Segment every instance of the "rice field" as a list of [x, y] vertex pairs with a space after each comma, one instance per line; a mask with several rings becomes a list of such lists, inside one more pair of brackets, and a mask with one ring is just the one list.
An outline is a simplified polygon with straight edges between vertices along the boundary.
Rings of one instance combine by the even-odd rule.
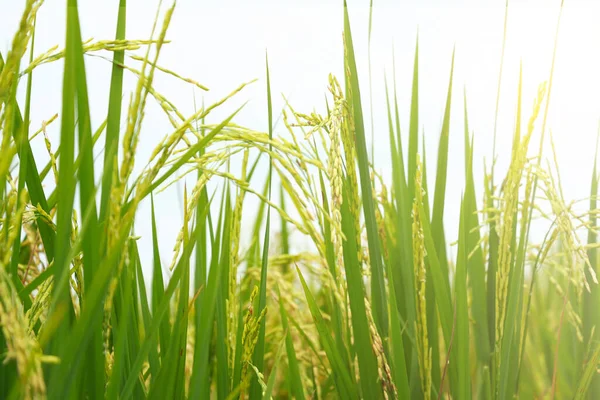
[[[524, 98], [520, 79], [512, 132], [512, 148], [499, 149], [510, 161], [505, 169], [486, 163], [483, 180], [475, 180], [474, 161], [478, 159], [478, 137], [469, 130], [468, 96], [462, 104], [452, 104], [454, 58], [448, 72], [445, 103], [435, 165], [429, 164], [419, 122], [419, 45], [415, 47], [410, 110], [399, 110], [395, 81], [386, 88], [386, 131], [377, 132], [389, 148], [391, 180], [382, 175], [371, 152], [365, 96], [371, 78], [358, 74], [349, 9], [340, 2], [339, 15], [343, 20], [344, 75], [323, 77], [327, 112], [295, 108], [292, 101], [274, 110], [268, 56], [261, 78], [240, 84], [217, 102], [194, 104], [194, 113], [183, 113], [152, 84], [156, 76], [166, 75], [202, 93], [208, 87], [161, 64], [175, 5], [159, 8], [150, 38], [129, 38], [126, 0], [120, 0], [114, 38], [82, 39], [77, 0], [67, 0], [66, 41], [55, 49], [34, 48], [36, 17], [43, 0], [24, 0], [23, 14], [6, 53], [0, 55], [0, 399], [512, 399], [600, 399], [600, 324], [597, 247], [598, 181], [596, 159], [589, 159], [589, 197], [577, 201], [564, 194], [548, 118], [552, 93], [554, 59], [534, 98]], [[62, 61], [62, 100], [55, 114], [38, 127], [31, 124], [33, 79], [40, 66]], [[156, 219], [164, 211], [153, 202], [165, 189], [181, 187], [183, 222], [171, 253], [162, 255]], [[85, 58], [109, 53], [110, 93], [102, 124], [92, 124]], [[240, 126], [235, 120], [242, 107], [231, 105], [249, 85], [261, 85], [268, 99], [263, 109], [268, 126]], [[149, 103], [157, 103], [172, 129], [162, 133], [149, 159], [140, 159], [139, 148], [147, 128], [144, 121]], [[451, 114], [464, 116], [464, 134], [451, 139], [464, 142], [463, 177], [448, 179]], [[458, 225], [444, 225], [448, 185], [462, 184]], [[31, 142], [45, 141], [48, 163], [34, 156]], [[139, 219], [151, 220], [151, 232], [138, 232], [134, 226]], [[124, 75], [135, 77], [134, 91], [124, 90]], [[58, 127], [59, 141], [49, 139], [46, 128]], [[310, 244], [307, 251], [296, 251], [298, 237]], [[544, 231], [541, 240], [533, 240], [532, 228]], [[150, 238], [151, 246], [141, 246], [140, 234]], [[215, 122], [216, 111], [228, 116]], [[26, 100], [16, 100], [22, 90]]]

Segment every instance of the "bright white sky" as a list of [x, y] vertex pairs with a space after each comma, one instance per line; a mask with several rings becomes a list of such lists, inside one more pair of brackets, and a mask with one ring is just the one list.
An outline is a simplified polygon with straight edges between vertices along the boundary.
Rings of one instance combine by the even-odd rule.
[[[375, 137], [375, 156], [377, 168], [387, 175], [389, 155], [383, 72], [392, 73], [392, 51], [395, 52], [397, 84], [403, 131], [407, 133], [414, 50], [418, 31], [420, 47], [420, 121], [426, 140], [430, 181], [434, 176], [435, 160], [448, 83], [452, 50], [456, 45], [456, 53], [446, 211], [447, 237], [456, 238], [458, 204], [464, 186], [463, 153], [463, 89], [466, 88], [471, 129], [475, 132], [475, 166], [477, 187], [482, 188], [483, 159], [491, 161], [494, 115], [504, 18], [504, 0], [496, 0], [494, 6], [480, 6], [480, 2], [468, 0], [442, 1], [392, 1], [374, 0], [371, 58]], [[206, 104], [219, 98], [243, 82], [255, 78], [261, 79], [213, 115], [212, 122], [217, 122], [246, 100], [251, 100], [235, 122], [260, 130], [266, 129], [266, 106], [264, 57], [268, 49], [275, 109], [282, 109], [281, 93], [288, 97], [297, 110], [322, 109], [328, 73], [341, 76], [342, 46], [342, 2], [309, 0], [283, 6], [281, 2], [261, 0], [253, 2], [179, 0], [168, 35], [172, 43], [165, 48], [159, 64], [200, 81], [212, 90], [205, 95]], [[597, 22], [600, 6], [597, 1], [566, 0], [561, 23], [554, 84], [548, 123], [556, 142], [564, 190], [569, 200], [588, 196], [600, 107], [600, 26]], [[498, 126], [498, 169], [503, 173], [509, 157], [514, 121], [519, 63], [524, 63], [523, 111], [525, 120], [529, 117], [538, 84], [548, 79], [560, 0], [513, 0], [509, 6], [508, 27]], [[34, 75], [32, 125], [37, 128], [43, 120], [60, 111], [62, 63], [54, 63], [40, 67]], [[79, 1], [83, 38], [112, 39], [115, 33], [118, 0], [92, 1]], [[64, 46], [65, 0], [47, 0], [39, 13], [35, 46], [37, 55], [55, 45]], [[349, 0], [350, 14], [369, 133], [367, 33], [368, 19], [368, 0]], [[180, 199], [175, 189], [159, 195], [157, 202], [163, 261], [169, 263], [173, 244], [181, 223]], [[111, 66], [103, 59], [87, 57], [86, 61], [93, 122], [96, 127], [105, 117]], [[158, 0], [128, 0], [127, 38], [144, 39], [149, 36]], [[152, 103], [147, 111], [139, 155], [142, 164], [158, 140], [170, 130], [170, 125]], [[0, 4], [0, 50], [5, 54], [18, 23], [24, 1], [2, 0]], [[157, 87], [187, 115], [193, 112], [192, 91], [190, 86], [161, 75], [156, 80]], [[148, 204], [141, 208], [136, 228], [143, 247], [149, 244]], [[49, 131], [56, 149], [59, 126], [56, 122]], [[41, 161], [48, 159], [40, 141], [34, 148]], [[134, 88], [130, 75], [125, 86], [126, 96]], [[152, 260], [148, 252], [143, 252], [143, 261], [147, 267]]]

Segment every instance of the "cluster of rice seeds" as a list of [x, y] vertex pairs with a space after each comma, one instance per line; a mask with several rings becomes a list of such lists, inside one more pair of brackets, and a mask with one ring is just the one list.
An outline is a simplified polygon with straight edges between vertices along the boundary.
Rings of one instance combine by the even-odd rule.
[[[124, 51], [133, 51], [138, 50], [143, 47], [149, 46], [157, 43], [157, 40], [108, 40], [94, 41], [90, 39], [82, 44], [82, 52], [91, 54], [96, 52], [107, 51], [115, 52]], [[20, 72], [21, 77], [31, 72], [36, 68], [44, 64], [54, 62], [63, 59], [65, 56], [65, 50], [58, 50], [58, 46], [54, 46], [32, 60], [30, 64]], [[130, 58], [138, 60], [142, 59], [141, 57], [132, 55]]]
[[[154, 72], [154, 67], [150, 67], [150, 71], [146, 76], [146, 62], [142, 67], [136, 90], [130, 100], [126, 129], [123, 136], [122, 143], [123, 159], [119, 168], [116, 168], [117, 160], [117, 154], [113, 156], [114, 164], [112, 181], [114, 185], [110, 189], [111, 206], [109, 211], [107, 231], [112, 233], [108, 235], [109, 241], [106, 245], [109, 250], [119, 243], [122, 238], [121, 231], [123, 226], [127, 226], [134, 220], [134, 212], [128, 212], [123, 219], [122, 210], [127, 201], [126, 190], [133, 169], [133, 165], [147, 96], [152, 85], [152, 80]], [[123, 252], [121, 258], [118, 262], [117, 274], [112, 278], [109, 286], [107, 299], [104, 303], [104, 316], [103, 329], [105, 354], [108, 354], [108, 339], [111, 334], [110, 323], [113, 305], [113, 301], [119, 278], [121, 274], [128, 252]], [[156, 59], [158, 57], [174, 8], [172, 7], [166, 13], [162, 31], [157, 42]], [[134, 199], [134, 211], [141, 199], [139, 193]], [[145, 59], [148, 59], [150, 49], [148, 45]], [[153, 36], [156, 23], [156, 22], [151, 36]], [[126, 50], [120, 47], [119, 51]]]
[[331, 79], [330, 88], [334, 98], [334, 104], [333, 109], [328, 121], [328, 129], [330, 137], [330, 145], [328, 159], [329, 160], [328, 173], [331, 184], [332, 210], [333, 217], [332, 232], [332, 240], [334, 248], [335, 256], [336, 279], [340, 281], [342, 277], [340, 272], [343, 268], [343, 251], [341, 219], [341, 208], [343, 200], [342, 193], [342, 158], [340, 152], [341, 145], [340, 140], [342, 125], [344, 120], [345, 108], [345, 102], [341, 92], [341, 88]]
[[29, 328], [29, 324], [15, 289], [3, 266], [0, 265], [0, 323], [7, 347], [3, 362], [7, 363], [13, 359], [16, 363], [19, 375], [21, 396], [26, 399], [36, 399], [45, 397], [46, 391], [46, 386], [42, 370], [42, 361], [56, 361], [49, 357], [44, 358], [39, 344]]
[[521, 139], [518, 134], [518, 129], [514, 140], [511, 164], [506, 178], [503, 184], [501, 204], [501, 221], [499, 229], [499, 250], [496, 283], [496, 322], [495, 326], [496, 332], [496, 351], [499, 352], [504, 331], [504, 323], [509, 276], [511, 269], [511, 262], [514, 249], [511, 250], [511, 243], [513, 239], [513, 231], [516, 224], [515, 217], [518, 204], [519, 188], [526, 161], [529, 141], [534, 130], [534, 124], [539, 112], [545, 93], [545, 85], [541, 85], [538, 91], [538, 95], [534, 104], [533, 112], [528, 124], [526, 135]]
[[421, 164], [418, 158], [415, 179], [415, 198], [413, 203], [412, 214], [413, 218], [412, 225], [414, 268], [416, 295], [417, 319], [415, 328], [417, 335], [416, 339], [418, 344], [417, 349], [419, 357], [419, 365], [421, 380], [421, 386], [424, 397], [429, 399], [431, 390], [431, 350], [429, 342], [427, 322], [426, 297], [426, 280], [425, 257], [426, 256], [422, 223], [420, 209], [423, 204], [423, 192], [421, 180]]
[[251, 377], [249, 369], [252, 369], [252, 357], [258, 338], [259, 324], [266, 314], [267, 308], [263, 309], [260, 314], [255, 315], [252, 304], [258, 293], [258, 287], [255, 286], [250, 296], [249, 303], [244, 320], [244, 323], [242, 337], [242, 344], [243, 348], [242, 353], [242, 362], [241, 383], [240, 388], [241, 398], [246, 398], [246, 392], [249, 387]]
[[371, 333], [373, 350], [377, 359], [378, 375], [380, 381], [382, 385], [384, 399], [388, 400], [390, 395], [394, 398], [398, 398], [398, 394], [392, 378], [391, 370], [386, 358], [385, 351], [382, 340], [378, 332], [373, 319], [372, 310], [369, 302], [367, 298], [365, 298], [365, 305], [366, 307], [370, 333]]
[[[542, 185], [542, 189], [551, 208], [556, 232], [557, 233], [553, 233], [553, 240], [559, 240], [564, 249], [564, 254], [567, 258], [564, 268], [564, 275], [570, 278], [570, 282], [574, 285], [579, 296], [583, 290], [590, 291], [590, 284], [597, 284], [597, 279], [595, 271], [591, 266], [585, 248], [581, 243], [576, 228], [573, 223], [575, 217], [571, 205], [567, 205], [557, 190], [554, 178], [549, 174], [543, 171], [537, 171], [536, 173]], [[588, 283], [584, 269], [588, 269], [592, 281]]]
[[[235, 334], [238, 330], [238, 318], [237, 313], [239, 305], [238, 302], [238, 269], [240, 262], [240, 242], [242, 214], [244, 200], [246, 191], [240, 189], [237, 194], [233, 212], [232, 225], [230, 263], [228, 296], [226, 300], [227, 326], [228, 337], [227, 337], [229, 352], [229, 367], [232, 372], [234, 369], [237, 339]], [[242, 165], [241, 181], [246, 181], [249, 152], [245, 150]]]
[[[12, 189], [6, 196], [1, 210], [3, 219], [1, 233], [5, 240], [0, 248], [0, 263], [4, 266], [8, 266], [12, 256], [13, 252], [12, 244], [19, 233], [13, 228], [16, 226], [16, 222], [20, 220], [25, 208], [26, 193], [23, 191], [20, 196], [14, 185], [11, 179], [11, 182]], [[21, 196], [21, 201], [18, 200]]]
[[[37, 11], [44, 1], [34, 0], [28, 0], [25, 4], [25, 8], [22, 15], [18, 29], [13, 38], [10, 50], [7, 56], [6, 63], [0, 55], [0, 127], [3, 133], [0, 143], [0, 154], [4, 155], [0, 161], [0, 181], [3, 186], [5, 183], [5, 178], [11, 165], [13, 158], [17, 152], [17, 145], [11, 141], [15, 120], [14, 115], [16, 112], [16, 95], [18, 83], [18, 75], [21, 59], [25, 53], [30, 39], [33, 34]], [[15, 135], [17, 142], [24, 139]]]

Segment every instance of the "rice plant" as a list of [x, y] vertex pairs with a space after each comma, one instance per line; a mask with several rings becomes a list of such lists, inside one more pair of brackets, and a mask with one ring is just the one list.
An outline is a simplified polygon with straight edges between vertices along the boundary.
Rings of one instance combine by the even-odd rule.
[[[115, 39], [83, 42], [76, 0], [67, 0], [66, 40], [63, 48], [34, 49], [35, 21], [43, 0], [28, 0], [8, 51], [0, 60], [0, 399], [137, 398], [164, 399], [331, 399], [425, 399], [596, 398], [600, 395], [598, 326], [597, 175], [594, 160], [588, 210], [582, 213], [563, 193], [555, 155], [542, 154], [543, 143], [553, 143], [546, 126], [553, 76], [541, 83], [535, 99], [523, 99], [519, 82], [514, 129], [508, 169], [486, 168], [484, 182], [474, 180], [473, 162], [478, 144], [468, 127], [468, 98], [464, 97], [464, 178], [458, 226], [444, 226], [450, 117], [461, 105], [452, 104], [454, 57], [451, 65], [435, 172], [428, 168], [424, 144], [419, 134], [419, 51], [416, 45], [408, 129], [401, 129], [395, 84], [386, 91], [388, 132], [392, 168], [391, 181], [384, 180], [369, 156], [361, 90], [364, 78], [358, 75], [348, 8], [339, 4], [344, 23], [344, 76], [322, 77], [328, 92], [326, 113], [296, 109], [288, 102], [283, 110], [273, 110], [268, 58], [263, 79], [238, 85], [227, 96], [186, 116], [152, 84], [156, 74], [166, 74], [203, 92], [207, 87], [162, 66], [160, 58], [175, 6], [159, 10], [149, 39], [130, 39], [127, 35], [127, 0], [120, 0]], [[183, 187], [183, 221], [169, 265], [161, 263], [154, 197], [181, 179], [195, 184]], [[30, 124], [32, 80], [39, 66], [63, 60], [62, 101], [58, 114], [39, 127]], [[102, 50], [112, 52], [109, 101], [102, 124], [92, 125], [84, 57]], [[234, 122], [239, 109], [229, 109], [226, 119], [211, 124], [214, 109], [225, 109], [250, 84], [265, 87], [267, 127], [243, 127]], [[163, 136], [147, 161], [137, 157], [147, 102], [157, 102], [173, 128]], [[135, 220], [151, 219], [152, 249], [140, 248]], [[43, 166], [34, 156], [30, 143], [43, 137], [50, 161]], [[311, 242], [311, 251], [293, 252], [292, 232]], [[541, 243], [529, 241], [533, 223], [549, 227]], [[45, 131], [50, 124], [60, 125], [60, 141], [52, 143]], [[123, 90], [124, 74], [135, 77], [137, 85], [131, 94]], [[153, 265], [142, 265], [140, 252], [152, 252]], [[258, 198], [258, 209], [248, 209], [247, 197]], [[25, 102], [17, 102], [18, 85], [25, 88]], [[251, 218], [250, 229], [242, 229], [242, 217]], [[435, 185], [429, 188], [426, 177], [433, 173]], [[141, 212], [141, 204], [150, 204], [151, 213]], [[267, 171], [264, 182], [256, 177], [258, 171]], [[281, 114], [282, 123], [276, 130], [274, 119]], [[449, 244], [447, 237], [456, 235], [458, 242]], [[207, 183], [218, 182], [214, 192]], [[231, 167], [234, 158], [242, 168]]]

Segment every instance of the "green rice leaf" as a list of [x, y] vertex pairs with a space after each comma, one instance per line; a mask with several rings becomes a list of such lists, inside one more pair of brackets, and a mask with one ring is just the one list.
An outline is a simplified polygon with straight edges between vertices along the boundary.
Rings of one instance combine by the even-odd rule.
[[[269, 249], [270, 229], [271, 209], [270, 205], [267, 205], [267, 212], [266, 223], [263, 246], [259, 292], [258, 297], [258, 308], [257, 308], [259, 315], [266, 307], [266, 298], [268, 265]], [[260, 322], [258, 337], [253, 356], [253, 364], [259, 371], [263, 371], [264, 363], [265, 341], [265, 319], [263, 318]], [[269, 139], [273, 139], [272, 111], [271, 94], [270, 77], [269, 73], [268, 56], [265, 57], [266, 68], [267, 100], [268, 124]], [[258, 399], [260, 396], [260, 389], [256, 376], [252, 381], [250, 388], [250, 399]], [[272, 175], [272, 159], [270, 154], [269, 159], [269, 170], [267, 179], [268, 191], [268, 200], [270, 201], [271, 197]], [[272, 144], [269, 144], [269, 150], [272, 151]]]
[[345, 64], [349, 71], [347, 92], [351, 93], [349, 100], [353, 114], [355, 129], [356, 148], [364, 213], [371, 266], [371, 292], [375, 322], [380, 333], [384, 337], [388, 336], [387, 302], [384, 282], [382, 257], [375, 218], [375, 209], [368, 161], [359, 83], [347, 6], [344, 0], [344, 34], [346, 51]]

